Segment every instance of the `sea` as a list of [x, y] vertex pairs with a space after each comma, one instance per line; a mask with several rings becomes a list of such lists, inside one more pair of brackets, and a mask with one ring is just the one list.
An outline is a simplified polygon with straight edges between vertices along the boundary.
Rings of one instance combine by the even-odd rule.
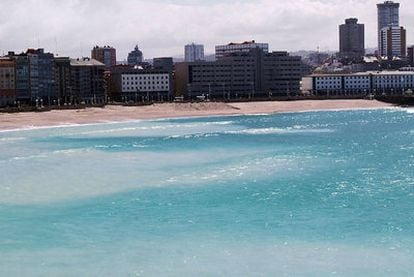
[[186, 118], [33, 128], [0, 132], [0, 276], [414, 276], [414, 110], [399, 108], [386, 109], [308, 112], [218, 117]]

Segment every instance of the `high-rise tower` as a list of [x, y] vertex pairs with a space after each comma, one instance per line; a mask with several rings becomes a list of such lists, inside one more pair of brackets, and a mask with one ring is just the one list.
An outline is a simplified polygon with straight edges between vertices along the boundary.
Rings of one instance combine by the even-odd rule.
[[365, 53], [364, 32], [364, 24], [358, 24], [358, 19], [354, 18], [350, 18], [345, 20], [345, 24], [340, 25], [339, 28], [340, 54], [339, 52], [341, 58], [351, 60], [357, 61], [361, 60]]
[[392, 1], [384, 1], [386, 2], [377, 4], [378, 14], [378, 49], [381, 49], [381, 33], [383, 28], [390, 27], [399, 27], [399, 9], [400, 5], [399, 3], [395, 3]]

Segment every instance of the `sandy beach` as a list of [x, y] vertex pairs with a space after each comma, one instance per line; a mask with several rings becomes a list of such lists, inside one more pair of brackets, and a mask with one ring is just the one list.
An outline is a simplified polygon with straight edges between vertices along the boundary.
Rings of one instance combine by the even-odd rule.
[[116, 106], [110, 105], [103, 108], [89, 108], [77, 110], [56, 110], [45, 112], [9, 113], [4, 113], [0, 114], [0, 130], [6, 130], [50, 126], [94, 123], [123, 121], [143, 119], [151, 119], [202, 116], [223, 115], [269, 114], [274, 113], [322, 110], [361, 109], [383, 108], [390, 107], [393, 105], [373, 100], [307, 100], [305, 101], [260, 102], [226, 103], [212, 102], [190, 103], [175, 103], [155, 104], [147, 106]]

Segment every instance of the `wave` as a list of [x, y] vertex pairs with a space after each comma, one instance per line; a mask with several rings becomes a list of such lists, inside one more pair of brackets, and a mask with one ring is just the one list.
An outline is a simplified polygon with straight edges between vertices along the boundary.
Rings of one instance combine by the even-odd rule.
[[0, 144], [3, 143], [13, 143], [13, 142], [26, 140], [26, 138], [24, 137], [2, 137], [4, 138], [0, 138]]
[[208, 122], [194, 123], [172, 124], [161, 124], [149, 126], [122, 127], [107, 129], [100, 130], [96, 130], [67, 134], [65, 134], [69, 136], [82, 135], [86, 135], [107, 134], [123, 132], [158, 131], [170, 130], [189, 129], [193, 129], [201, 127], [214, 126], [223, 126], [230, 125], [234, 123], [233, 121], [217, 121], [215, 122]]
[[242, 135], [259, 135], [282, 134], [289, 134], [322, 133], [331, 133], [336, 132], [332, 129], [324, 128], [320, 128], [312, 129], [305, 126], [295, 125], [295, 126], [283, 128], [272, 127], [266, 128], [256, 128], [244, 129], [225, 131], [221, 131], [203, 132], [192, 134], [180, 134], [168, 136], [165, 138], [166, 140], [171, 139], [179, 139], [183, 138], [185, 139], [202, 138], [215, 137], [219, 136], [223, 134]]
[[278, 134], [286, 134], [305, 133], [332, 133], [335, 131], [331, 129], [305, 129], [289, 127], [287, 128], [279, 128], [271, 127], [269, 128], [255, 128], [236, 131], [228, 131], [224, 133], [229, 134], [238, 134], [257, 135]]

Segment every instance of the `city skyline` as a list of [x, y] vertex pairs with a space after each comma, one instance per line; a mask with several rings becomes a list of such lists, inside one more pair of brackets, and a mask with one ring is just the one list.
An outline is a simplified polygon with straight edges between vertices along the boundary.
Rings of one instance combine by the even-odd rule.
[[[265, 0], [223, 1], [178, 1], [160, 0], [149, 3], [142, 1], [126, 0], [121, 2], [92, 0], [86, 1], [75, 0], [64, 2], [53, 0], [23, 0], [18, 2], [5, 0], [0, 11], [0, 49], [3, 54], [10, 50], [23, 51], [28, 48], [36, 48], [40, 47], [63, 56], [77, 57], [90, 55], [90, 51], [94, 45], [110, 45], [116, 48], [119, 61], [126, 59], [128, 52], [138, 43], [146, 58], [165, 56], [183, 56], [183, 45], [193, 42], [205, 45], [205, 55], [213, 54], [215, 45], [252, 40], [268, 42], [271, 50], [283, 50], [290, 51], [307, 50], [338, 51], [338, 43], [337, 26], [343, 22], [345, 18], [355, 17], [365, 24], [366, 40], [366, 48], [376, 47], [377, 41], [377, 4], [384, 1], [302, 0], [291, 2]], [[397, 1], [400, 5], [400, 25], [405, 26], [407, 30], [407, 45], [414, 44], [414, 19], [414, 8], [408, 0]], [[38, 18], [48, 18], [42, 22]]]

